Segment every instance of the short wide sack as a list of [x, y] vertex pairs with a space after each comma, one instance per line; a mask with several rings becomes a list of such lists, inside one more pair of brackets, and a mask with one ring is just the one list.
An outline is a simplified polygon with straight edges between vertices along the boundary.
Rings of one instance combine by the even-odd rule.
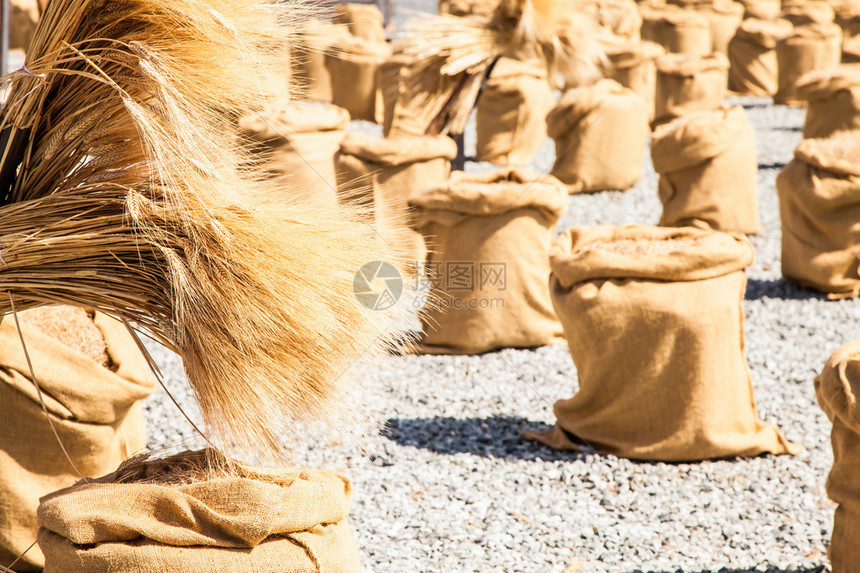
[[549, 264], [548, 255], [556, 224], [567, 205], [567, 191], [557, 179], [520, 170], [505, 170], [478, 176], [455, 171], [447, 183], [413, 193], [409, 201], [415, 210], [415, 227], [426, 238], [428, 250], [425, 268], [429, 290], [429, 303], [420, 317], [423, 329], [420, 351], [436, 354], [475, 354], [505, 347], [532, 347], [563, 342], [562, 329], [553, 311], [548, 288]]
[[651, 151], [654, 168], [660, 177], [658, 189], [663, 208], [660, 226], [690, 226], [751, 234], [760, 232], [758, 201], [756, 192], [757, 172], [754, 131], [741, 106], [728, 109], [694, 113], [657, 127], [653, 135]]
[[860, 477], [857, 472], [860, 461], [860, 408], [857, 403], [860, 398], [860, 340], [854, 340], [843, 345], [832, 354], [822, 372], [815, 380], [815, 390], [819, 405], [832, 423], [831, 442], [834, 460], [826, 484], [827, 495], [838, 505], [835, 512], [833, 529], [828, 552], [832, 570], [836, 572], [852, 572], [860, 570]]
[[160, 460], [130, 460], [115, 472], [100, 478], [82, 481], [73, 486], [44, 497], [39, 508], [39, 544], [46, 557], [45, 573], [100, 573], [110, 571], [144, 573], [214, 571], [222, 572], [359, 573], [359, 555], [348, 521], [351, 488], [348, 480], [338, 475], [314, 470], [278, 473], [219, 463], [215, 470], [209, 466], [214, 453], [188, 452]]
[[[145, 428], [141, 401], [154, 390], [155, 383], [145, 359], [123, 324], [97, 312], [91, 319], [84, 310], [69, 307], [46, 307], [20, 313], [24, 340], [48, 414], [43, 410], [13, 317], [6, 316], [0, 324], [0, 488], [0, 565], [10, 565], [18, 555], [25, 554], [12, 568], [16, 571], [33, 571], [45, 565], [38, 546], [30, 547], [36, 540], [38, 525], [36, 512], [40, 497], [73, 484], [80, 479], [78, 472], [86, 477], [102, 475], [145, 447]], [[57, 334], [58, 328], [70, 330], [80, 341], [82, 332], [90, 332], [91, 343], [83, 346]], [[72, 466], [57, 441], [52, 425], [72, 461]], [[38, 312], [32, 320], [26, 315]], [[66, 571], [78, 571], [73, 566]]]
[[782, 232], [782, 272], [785, 277], [801, 284], [830, 294], [833, 299], [860, 295], [860, 274], [858, 270], [860, 251], [860, 149], [855, 132], [845, 132], [826, 139], [806, 139], [796, 148], [794, 158], [778, 173], [776, 186], [779, 197]]
[[746, 283], [745, 268], [753, 262], [753, 247], [743, 235], [687, 228], [675, 229], [633, 225], [574, 228], [562, 234], [552, 250], [550, 287], [554, 306], [562, 322], [579, 379], [579, 391], [571, 398], [555, 402], [557, 425], [549, 431], [525, 435], [555, 448], [577, 450], [586, 445], [604, 453], [641, 460], [687, 461], [774, 453], [797, 453], [799, 447], [786, 441], [777, 429], [757, 419], [749, 370], [744, 355], [742, 302]]

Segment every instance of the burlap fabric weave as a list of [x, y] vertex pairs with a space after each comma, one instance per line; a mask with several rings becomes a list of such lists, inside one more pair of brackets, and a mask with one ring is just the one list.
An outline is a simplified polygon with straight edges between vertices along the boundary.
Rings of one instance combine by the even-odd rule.
[[803, 105], [796, 95], [796, 84], [803, 75], [812, 71], [836, 68], [840, 64], [842, 31], [836, 24], [830, 24], [811, 24], [795, 27], [791, 33], [778, 41], [776, 49], [778, 65], [778, 89], [774, 97], [774, 102], [789, 105]]
[[563, 185], [552, 176], [540, 177], [536, 174], [520, 170], [503, 170], [477, 176], [455, 171], [445, 184], [413, 192], [409, 201], [415, 210], [414, 226], [425, 236], [428, 248], [425, 270], [430, 303], [420, 316], [423, 330], [420, 351], [437, 354], [474, 354], [506, 347], [531, 347], [562, 342], [562, 329], [552, 309], [547, 282], [549, 271], [548, 254], [556, 223], [566, 208], [567, 194]]
[[139, 573], [184, 573], [200, 571], [281, 571], [293, 573], [356, 573], [360, 571], [359, 554], [348, 522], [351, 488], [348, 480], [338, 475], [321, 471], [265, 472], [235, 466], [206, 472], [206, 452], [187, 452], [161, 460], [132, 460], [105, 477], [87, 480], [43, 498], [39, 510], [39, 543], [46, 556], [46, 573], [123, 571]]
[[740, 94], [764, 96], [771, 96], [776, 93], [778, 85], [778, 65], [775, 47], [778, 41], [791, 33], [793, 26], [786, 20], [763, 20], [750, 18], [743, 21], [728, 47], [728, 58], [730, 63], [728, 81], [729, 89]]
[[743, 313], [741, 307], [746, 281], [744, 269], [753, 262], [753, 248], [745, 236], [687, 228], [673, 229], [633, 225], [622, 227], [603, 226], [571, 229], [561, 235], [551, 252], [551, 292], [579, 378], [579, 390], [572, 398], [560, 400], [553, 407], [558, 422], [552, 430], [525, 435], [555, 448], [578, 450], [585, 444], [601, 452], [642, 460], [686, 461], [770, 453], [795, 453], [799, 447], [786, 441], [778, 430], [757, 418], [750, 376], [743, 350]]
[[802, 141], [795, 151], [794, 158], [777, 174], [776, 185], [779, 197], [782, 232], [782, 272], [784, 276], [799, 283], [831, 294], [835, 298], [860, 295], [860, 275], [858, 271], [860, 252], [860, 151], [855, 133], [836, 134], [826, 139], [809, 139]]
[[860, 64], [843, 64], [836, 68], [810, 72], [798, 80], [796, 88], [796, 97], [806, 102], [807, 110], [802, 134], [806, 138], [825, 138], [838, 131], [860, 130]]
[[649, 128], [648, 123], [649, 110], [644, 100], [634, 92], [609, 79], [603, 79], [592, 85], [571, 90], [565, 93], [557, 105], [546, 117], [548, 134], [555, 142], [556, 158], [552, 174], [566, 184], [570, 193], [606, 190], [628, 190], [642, 177], [644, 159], [648, 143]]
[[705, 111], [719, 108], [727, 92], [728, 60], [721, 54], [699, 57], [674, 54], [668, 54], [657, 59], [657, 80], [655, 114], [654, 124], [661, 124], [695, 111]]
[[827, 495], [838, 504], [835, 511], [833, 529], [828, 552], [833, 572], [854, 572], [860, 570], [860, 477], [857, 472], [860, 462], [860, 409], [857, 402], [860, 397], [860, 341], [854, 340], [843, 345], [832, 354], [819, 376], [815, 377], [815, 390], [819, 405], [832, 423], [831, 440], [833, 463], [826, 484]]
[[[109, 471], [145, 446], [144, 420], [140, 401], [153, 391], [155, 383], [144, 357], [123, 324], [97, 313], [88, 328], [96, 328], [109, 363], [105, 366], [78, 348], [70, 346], [39, 326], [24, 322], [21, 329], [48, 415], [43, 410], [13, 318], [7, 315], [0, 324], [0, 478], [0, 565], [7, 566], [19, 555], [25, 554], [13, 567], [15, 571], [30, 571], [45, 565], [38, 546], [26, 551], [36, 540], [38, 525], [36, 513], [40, 497], [75, 483], [80, 475], [97, 476]], [[73, 310], [68, 307], [45, 309], [50, 313], [61, 313], [55, 320], [61, 320]], [[52, 424], [74, 465], [69, 462], [52, 430]]]
[[756, 192], [757, 164], [755, 149], [755, 133], [741, 106], [728, 109], [693, 113], [657, 128], [653, 135], [651, 152], [654, 169], [660, 176], [658, 189], [663, 209], [660, 225], [681, 227], [690, 226], [751, 234], [760, 231], [758, 201]]

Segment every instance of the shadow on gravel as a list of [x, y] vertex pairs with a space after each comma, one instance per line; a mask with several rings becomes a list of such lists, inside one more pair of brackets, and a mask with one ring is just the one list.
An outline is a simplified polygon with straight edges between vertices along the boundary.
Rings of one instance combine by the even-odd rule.
[[[796, 569], [786, 569], [770, 568], [765, 570], [761, 569], [728, 569], [724, 568], [717, 570], [709, 570], [697, 571], [696, 573], [822, 573], [828, 570], [824, 565], [815, 567]], [[678, 569], [673, 571], [648, 571], [647, 573], [695, 573], [693, 571], [686, 572], [682, 569]], [[636, 570], [631, 573], [644, 573], [640, 570]]]
[[778, 169], [782, 169], [787, 164], [778, 162], [776, 163], [762, 163], [758, 165], [758, 169], [761, 170]]
[[776, 280], [771, 280], [749, 279], [748, 282], [745, 296], [745, 300], [756, 300], [766, 298], [773, 298], [785, 300], [808, 300], [812, 299], [823, 300], [827, 300], [826, 295], [817, 291], [796, 284], [781, 278]]
[[538, 461], [572, 461], [584, 458], [587, 454], [559, 451], [522, 438], [523, 430], [542, 431], [552, 428], [546, 424], [512, 416], [494, 416], [487, 418], [472, 418], [462, 419], [447, 417], [417, 418], [410, 419], [394, 418], [388, 420], [382, 435], [403, 446], [410, 446], [448, 455], [462, 453], [511, 460]]

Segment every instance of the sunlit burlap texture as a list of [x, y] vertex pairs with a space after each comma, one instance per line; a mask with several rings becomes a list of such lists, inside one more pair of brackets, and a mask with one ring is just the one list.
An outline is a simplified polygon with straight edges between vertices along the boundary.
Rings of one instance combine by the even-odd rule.
[[351, 34], [356, 37], [371, 42], [386, 42], [383, 26], [383, 16], [379, 8], [374, 4], [345, 3], [335, 5], [333, 16], [333, 23], [345, 25]]
[[834, 460], [826, 484], [827, 495], [838, 505], [835, 511], [833, 529], [828, 552], [832, 571], [849, 573], [860, 570], [860, 478], [856, 468], [860, 467], [860, 409], [857, 402], [860, 397], [860, 340], [854, 340], [843, 345], [832, 354], [820, 374], [815, 379], [815, 389], [818, 403], [832, 423], [831, 442]]
[[285, 194], [302, 196], [314, 201], [333, 206], [337, 203], [336, 182], [334, 167], [334, 158], [350, 120], [349, 114], [345, 109], [330, 105], [308, 107], [295, 105], [290, 105], [283, 108], [264, 111], [259, 115], [242, 117], [239, 122], [240, 136], [249, 142], [251, 149], [256, 153], [272, 175], [282, 181]]
[[729, 90], [746, 95], [771, 96], [776, 93], [778, 85], [778, 67], [775, 47], [778, 40], [790, 34], [793, 27], [787, 20], [765, 20], [750, 18], [743, 21], [728, 46], [728, 58], [730, 63], [728, 79]]
[[729, 0], [719, 0], [701, 7], [699, 11], [707, 18], [710, 25], [712, 44], [712, 51], [727, 55], [729, 42], [734, 36], [743, 19], [745, 9], [742, 4]]
[[500, 58], [494, 68], [476, 105], [476, 127], [477, 131], [476, 156], [477, 161], [487, 161], [500, 165], [522, 165], [531, 161], [546, 136], [545, 119], [553, 104], [552, 92], [545, 67], [535, 60], [521, 61], [510, 58]]
[[832, 69], [839, 65], [841, 57], [841, 29], [835, 24], [811, 24], [795, 27], [791, 33], [778, 41], [776, 49], [778, 65], [778, 89], [774, 97], [774, 102], [789, 105], [802, 105], [795, 92], [797, 82], [804, 74], [817, 70]]
[[646, 103], [638, 94], [609, 79], [603, 79], [590, 86], [568, 90], [547, 117], [547, 133], [555, 141], [556, 159], [551, 173], [566, 184], [569, 192], [574, 193], [604, 190], [628, 190], [642, 177], [644, 159], [648, 144], [649, 127], [648, 120], [649, 111]]
[[[802, 135], [807, 138], [825, 138], [837, 131], [852, 130], [860, 130], [860, 64], [844, 64], [836, 68], [810, 72], [798, 80], [796, 91], [797, 98], [806, 102], [807, 110]], [[857, 133], [858, 145], [860, 145], [860, 133]]]
[[649, 121], [653, 119], [654, 113], [656, 90], [656, 59], [664, 54], [665, 50], [660, 46], [652, 42], [642, 41], [643, 42], [627, 43], [606, 48], [606, 55], [611, 65], [609, 77], [625, 87], [634, 91], [646, 102], [649, 112]]
[[293, 85], [299, 99], [326, 102], [332, 102], [332, 90], [330, 73], [325, 64], [325, 53], [332, 45], [349, 36], [349, 32], [345, 27], [311, 19], [300, 26], [295, 36], [295, 43], [291, 51], [290, 57]]
[[381, 139], [359, 132], [347, 134], [335, 158], [338, 193], [344, 202], [348, 201], [368, 210], [375, 230], [406, 263], [423, 262], [425, 255], [424, 239], [411, 228], [407, 216], [407, 202], [410, 194], [418, 190], [443, 184], [450, 174], [450, 161], [456, 156], [457, 148], [453, 140], [446, 135], [426, 136], [401, 136]]
[[[123, 324], [97, 313], [87, 326], [103, 339], [95, 343], [103, 347], [109, 362], [106, 366], [54, 336], [39, 323], [23, 322], [21, 331], [47, 411], [43, 410], [13, 317], [6, 316], [0, 324], [0, 476], [0, 565], [7, 566], [19, 555], [26, 553], [12, 568], [17, 571], [31, 571], [44, 565], [43, 555], [37, 546], [27, 550], [36, 540], [38, 525], [36, 513], [40, 497], [73, 484], [82, 476], [102, 475], [145, 447], [144, 419], [140, 401], [153, 391], [155, 383], [144, 357]], [[58, 307], [47, 312], [63, 314], [53, 320], [59, 321], [72, 310], [68, 307]], [[64, 453], [62, 447], [67, 451], [74, 467]], [[62, 443], [61, 448], [52, 426]]]
[[848, 132], [834, 135], [826, 139], [806, 139], [796, 148], [794, 158], [777, 174], [776, 185], [779, 197], [782, 232], [782, 272], [784, 276], [799, 283], [831, 294], [834, 298], [856, 296], [860, 293], [860, 276], [857, 271], [860, 253], [860, 153], [856, 133]]
[[525, 435], [555, 448], [578, 450], [585, 444], [607, 454], [645, 460], [686, 461], [770, 453], [795, 453], [799, 447], [786, 441], [778, 430], [757, 418], [750, 376], [744, 355], [742, 302], [746, 280], [744, 268], [753, 262], [753, 248], [744, 236], [687, 228], [673, 229], [633, 225], [621, 227], [602, 226], [570, 229], [561, 235], [551, 252], [551, 293], [578, 373], [579, 391], [571, 398], [558, 401], [553, 408], [558, 422], [552, 430]]
[[353, 120], [381, 121], [383, 115], [381, 100], [377, 92], [377, 81], [378, 69], [391, 55], [391, 46], [383, 42], [372, 42], [355, 37], [346, 37], [332, 45], [325, 53], [325, 64], [331, 77], [332, 95], [332, 103], [346, 109]]
[[695, 111], [713, 110], [720, 107], [727, 91], [728, 61], [721, 53], [702, 57], [668, 54], [657, 59], [657, 81], [654, 124], [661, 124]]
[[710, 22], [704, 14], [690, 10], [685, 10], [671, 6], [667, 6], [653, 24], [650, 38], [643, 38], [657, 43], [665, 48], [667, 52], [695, 56], [704, 56], [712, 53], [712, 39]]
[[415, 210], [414, 226], [426, 237], [428, 251], [425, 268], [428, 281], [430, 305], [420, 315], [423, 330], [419, 348], [422, 352], [438, 354], [474, 354], [506, 347], [532, 347], [562, 342], [562, 329], [552, 309], [547, 282], [549, 271], [548, 254], [556, 224], [566, 207], [568, 196], [563, 185], [552, 176], [543, 177], [521, 170], [503, 170], [478, 176], [455, 171], [445, 184], [416, 191], [409, 199]]
[[728, 109], [693, 113], [658, 127], [653, 134], [651, 152], [654, 169], [660, 175], [658, 190], [663, 209], [660, 225], [679, 227], [689, 226], [752, 234], [760, 231], [758, 202], [756, 193], [757, 163], [755, 149], [755, 133], [742, 108], [738, 106]]
[[132, 460], [107, 476], [83, 482], [44, 497], [39, 508], [39, 543], [46, 556], [45, 573], [125, 571], [139, 573], [182, 573], [210, 571], [281, 571], [293, 573], [359, 573], [359, 554], [348, 522], [351, 488], [348, 480], [336, 474], [316, 471], [256, 472], [240, 466], [206, 473], [204, 452], [186, 452], [170, 458], [148, 461]]

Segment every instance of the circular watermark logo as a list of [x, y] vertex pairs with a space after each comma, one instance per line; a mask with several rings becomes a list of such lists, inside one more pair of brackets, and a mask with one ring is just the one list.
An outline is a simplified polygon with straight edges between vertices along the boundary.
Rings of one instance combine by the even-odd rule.
[[364, 306], [373, 310], [386, 310], [394, 306], [402, 295], [403, 289], [403, 279], [398, 269], [389, 263], [382, 261], [372, 261], [362, 266], [355, 275], [353, 283], [353, 290], [358, 301]]

